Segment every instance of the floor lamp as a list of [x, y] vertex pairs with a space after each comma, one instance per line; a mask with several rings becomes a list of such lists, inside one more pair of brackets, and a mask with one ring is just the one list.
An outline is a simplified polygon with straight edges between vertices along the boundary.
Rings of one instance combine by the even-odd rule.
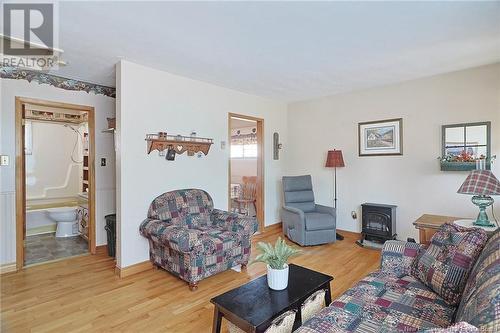
[[[345, 167], [342, 152], [341, 150], [337, 150], [333, 149], [335, 150], [329, 150], [327, 155], [327, 159], [325, 167], [333, 167], [334, 169], [334, 207], [336, 210], [337, 206], [337, 192], [336, 171], [337, 167]], [[344, 238], [343, 236], [338, 233], [337, 232], [336, 237], [339, 240], [343, 240]]]

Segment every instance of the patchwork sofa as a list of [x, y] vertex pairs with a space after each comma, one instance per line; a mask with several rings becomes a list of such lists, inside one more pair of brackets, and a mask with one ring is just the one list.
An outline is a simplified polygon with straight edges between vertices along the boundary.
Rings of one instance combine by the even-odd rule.
[[251, 242], [250, 238], [257, 230], [258, 226], [256, 218], [249, 217], [214, 209], [212, 199], [207, 192], [197, 189], [186, 189], [164, 193], [153, 200], [149, 208], [147, 219], [140, 226], [140, 233], [148, 239], [150, 248], [150, 259], [154, 266], [162, 268], [188, 282], [191, 290], [195, 290], [199, 281], [210, 276], [228, 269], [239, 264], [246, 266], [250, 258]]
[[[297, 333], [367, 332], [500, 332], [500, 232], [498, 229], [488, 240], [469, 274], [461, 297], [456, 304], [452, 305], [411, 274], [411, 269], [419, 269], [420, 265], [415, 265], [414, 261], [422, 258], [418, 252], [424, 250], [420, 244], [397, 241], [387, 241], [382, 251], [381, 269], [370, 274], [338, 298], [298, 329]], [[456, 272], [449, 269], [446, 273], [453, 279]], [[464, 252], [470, 251], [468, 247], [463, 247]], [[455, 258], [456, 263], [464, 258]]]

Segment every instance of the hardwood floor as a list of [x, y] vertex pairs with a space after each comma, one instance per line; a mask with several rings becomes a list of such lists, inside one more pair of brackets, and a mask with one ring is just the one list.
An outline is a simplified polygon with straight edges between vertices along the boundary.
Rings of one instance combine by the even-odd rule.
[[[72, 258], [67, 260], [28, 268], [18, 273], [6, 274], [1, 277], [1, 332], [211, 332], [213, 307], [209, 300], [214, 296], [236, 287], [265, 273], [265, 265], [258, 263], [249, 267], [241, 273], [230, 270], [201, 281], [196, 292], [189, 291], [187, 284], [162, 270], [150, 270], [121, 279], [114, 274], [114, 261], [107, 256], [103, 249], [99, 249], [97, 255]], [[336, 297], [357, 282], [361, 277], [378, 268], [380, 255], [379, 251], [361, 248], [354, 243], [357, 238], [356, 234], [344, 233], [346, 239], [329, 245], [302, 248], [303, 252], [291, 262], [335, 276], [332, 285], [332, 298]], [[255, 237], [253, 241], [273, 241], [282, 233], [278, 228]]]

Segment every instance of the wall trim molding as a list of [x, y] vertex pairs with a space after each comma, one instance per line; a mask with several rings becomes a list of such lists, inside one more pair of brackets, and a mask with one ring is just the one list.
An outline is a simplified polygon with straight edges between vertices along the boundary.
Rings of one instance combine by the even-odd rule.
[[271, 225], [266, 226], [264, 229], [263, 233], [273, 232], [278, 231], [282, 229], [282, 221], [275, 223]]
[[344, 234], [352, 236], [361, 237], [361, 232], [356, 232], [340, 229], [336, 229], [336, 231], [342, 233], [340, 234]]
[[2, 275], [8, 273], [16, 272], [17, 271], [16, 264], [15, 262], [11, 263], [5, 264], [0, 265], [0, 275]]
[[38, 71], [28, 70], [11, 67], [0, 67], [0, 77], [4, 79], [11, 79], [26, 80], [30, 82], [34, 81], [40, 84], [47, 84], [62, 89], [76, 91], [84, 91], [88, 93], [92, 93], [98, 95], [102, 95], [114, 98], [116, 98], [116, 88], [111, 87], [63, 77]]
[[116, 266], [115, 269], [115, 274], [121, 278], [123, 278], [152, 269], [153, 267], [152, 263], [148, 260], [147, 261], [141, 262], [125, 267], [119, 268], [121, 267]]
[[96, 247], [96, 251], [105, 251], [103, 252], [107, 251], [107, 244], [103, 244], [105, 245], [97, 245]]

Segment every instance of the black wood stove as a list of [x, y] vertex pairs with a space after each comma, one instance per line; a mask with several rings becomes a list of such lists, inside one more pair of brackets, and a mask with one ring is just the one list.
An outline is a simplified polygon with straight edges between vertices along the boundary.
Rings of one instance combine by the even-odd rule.
[[357, 243], [362, 246], [365, 240], [377, 243], [383, 243], [387, 240], [391, 240], [396, 238], [396, 206], [392, 205], [369, 203], [365, 203], [361, 205], [362, 207], [362, 239]]

